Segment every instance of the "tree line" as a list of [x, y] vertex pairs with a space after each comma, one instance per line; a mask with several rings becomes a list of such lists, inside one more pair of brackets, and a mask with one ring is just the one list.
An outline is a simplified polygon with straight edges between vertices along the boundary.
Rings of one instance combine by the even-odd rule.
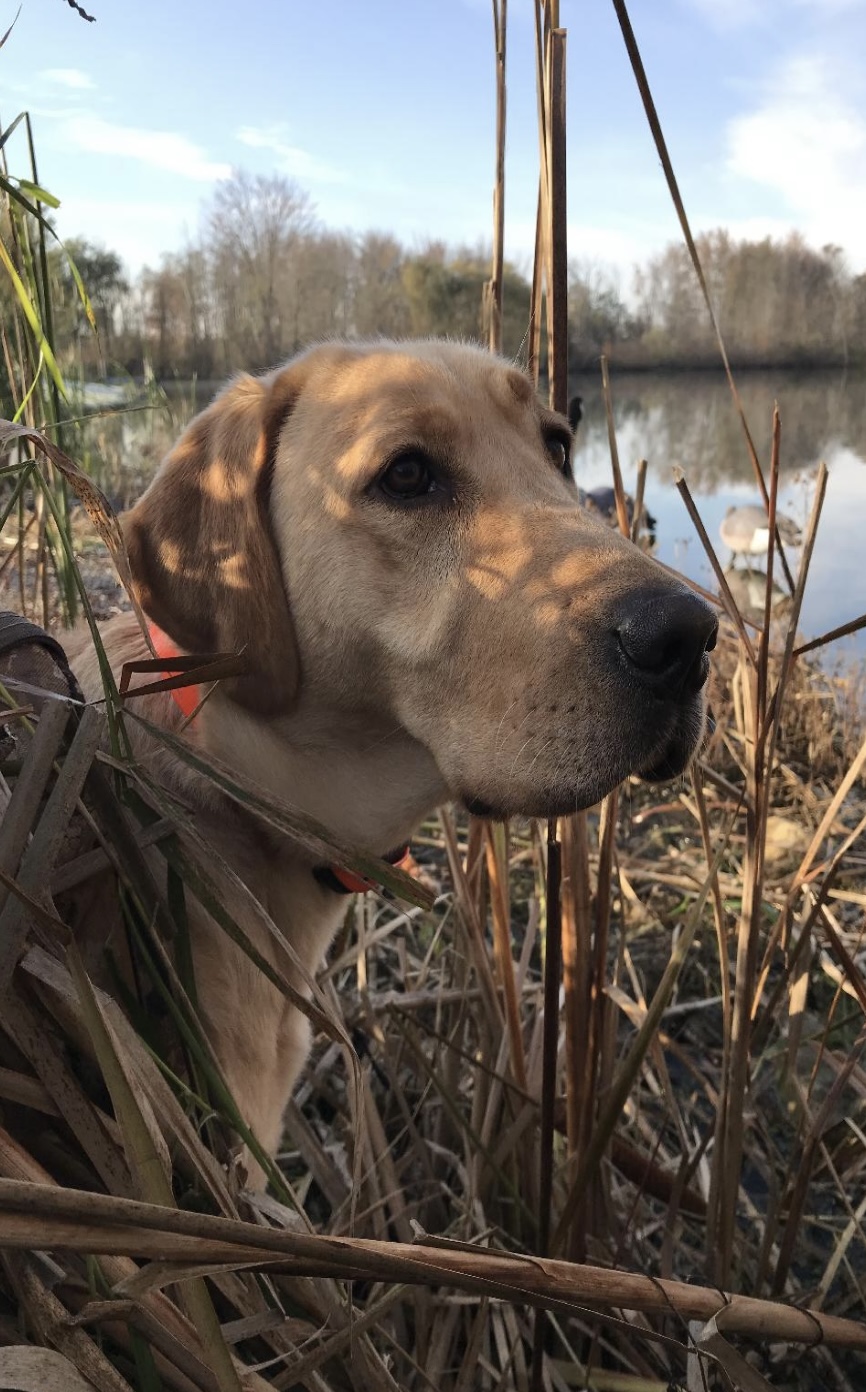
[[[65, 366], [86, 378], [119, 371], [167, 377], [217, 379], [238, 368], [261, 370], [291, 356], [306, 344], [325, 337], [447, 335], [484, 341], [483, 292], [491, 270], [486, 248], [454, 248], [435, 240], [411, 249], [386, 232], [346, 233], [323, 226], [307, 193], [290, 179], [236, 173], [218, 186], [205, 209], [197, 238], [130, 280], [115, 252], [79, 240], [68, 245], [90, 295], [99, 331], [94, 337], [66, 260], [56, 255], [55, 332]], [[866, 362], [866, 276], [850, 274], [839, 247], [810, 248], [796, 233], [784, 240], [738, 241], [721, 229], [698, 238], [697, 246], [731, 361], [739, 366], [819, 366]], [[575, 262], [570, 271], [569, 314], [572, 368], [585, 370], [605, 352], [615, 368], [716, 366], [719, 350], [686, 247], [673, 245], [635, 270], [632, 294], [626, 299], [615, 279], [599, 267]], [[526, 274], [507, 263], [504, 278], [503, 349], [518, 360], [525, 351], [529, 327], [531, 288]]]

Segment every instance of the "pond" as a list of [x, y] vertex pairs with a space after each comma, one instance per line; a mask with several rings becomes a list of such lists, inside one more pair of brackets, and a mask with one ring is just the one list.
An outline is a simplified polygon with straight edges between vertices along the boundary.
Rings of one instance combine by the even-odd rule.
[[[781, 419], [781, 470], [778, 509], [806, 531], [820, 461], [828, 465], [829, 478], [799, 626], [806, 637], [818, 636], [866, 612], [866, 378], [838, 373], [741, 373], [736, 382], [761, 465], [768, 479], [773, 407], [777, 401]], [[656, 556], [716, 592], [712, 569], [673, 480], [674, 466], [682, 470], [720, 562], [730, 575], [731, 552], [722, 541], [718, 530], [728, 508], [761, 503], [741, 424], [722, 373], [654, 374], [613, 375], [612, 389], [619, 458], [627, 491], [634, 492], [638, 459], [647, 458], [646, 507], [656, 520]], [[583, 489], [611, 483], [610, 451], [600, 379], [582, 377], [571, 384], [582, 396], [584, 413], [575, 454], [575, 476]], [[763, 557], [739, 558], [732, 588], [741, 607], [759, 599]], [[866, 655], [866, 631], [833, 645], [837, 654]], [[779, 611], [785, 611], [784, 580], [780, 576]], [[795, 549], [788, 554], [793, 567], [801, 553]]]
[[[810, 638], [828, 631], [866, 612], [866, 582], [863, 577], [866, 548], [866, 377], [836, 373], [740, 373], [738, 387], [762, 467], [768, 477], [773, 404], [779, 403], [782, 423], [780, 510], [805, 530], [814, 494], [819, 461], [828, 464], [829, 481], [801, 618], [801, 631]], [[718, 531], [727, 508], [761, 502], [741, 427], [723, 374], [699, 372], [676, 374], [649, 373], [613, 375], [612, 387], [619, 454], [627, 491], [634, 492], [638, 459], [648, 459], [646, 505], [656, 520], [656, 555], [711, 590], [717, 589], [711, 568], [673, 481], [674, 465], [682, 469], [722, 565], [729, 568], [730, 554]], [[194, 411], [214, 397], [219, 383], [173, 383], [164, 387], [167, 409], [98, 417], [87, 432], [95, 456], [86, 461], [103, 478], [119, 507], [133, 501], [165, 450]], [[583, 376], [572, 381], [572, 390], [583, 396], [584, 418], [580, 425], [574, 463], [578, 483], [586, 490], [611, 482], [610, 459], [600, 377]], [[731, 584], [739, 603], [756, 618], [763, 607], [761, 557], [753, 557], [748, 565], [741, 557]], [[834, 645], [834, 656], [866, 656], [866, 631]], [[784, 616], [787, 591], [781, 576], [777, 611]], [[796, 566], [800, 552], [793, 550], [789, 561]]]

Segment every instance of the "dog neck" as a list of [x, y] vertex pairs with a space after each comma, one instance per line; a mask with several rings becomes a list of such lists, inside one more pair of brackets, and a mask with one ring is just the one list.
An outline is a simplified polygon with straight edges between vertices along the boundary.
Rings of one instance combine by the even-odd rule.
[[420, 821], [448, 798], [448, 790], [430, 753], [390, 719], [354, 718], [344, 712], [301, 708], [291, 716], [264, 723], [228, 700], [211, 700], [196, 715], [194, 738], [223, 762], [242, 770], [245, 776], [267, 792], [319, 821], [335, 837], [379, 856], [408, 841]]
[[[254, 718], [240, 706], [217, 696], [199, 707], [202, 689], [194, 685], [175, 688], [169, 694], [187, 722], [192, 737], [228, 765], [238, 767], [264, 790], [313, 817], [338, 838], [381, 856], [408, 840], [417, 823], [447, 797], [447, 790], [429, 752], [393, 721], [366, 710], [362, 715], [340, 710], [329, 711], [320, 699], [308, 699], [292, 717], [266, 723]], [[155, 653], [166, 661], [179, 656], [179, 649], [157, 625], [150, 623], [150, 637]]]

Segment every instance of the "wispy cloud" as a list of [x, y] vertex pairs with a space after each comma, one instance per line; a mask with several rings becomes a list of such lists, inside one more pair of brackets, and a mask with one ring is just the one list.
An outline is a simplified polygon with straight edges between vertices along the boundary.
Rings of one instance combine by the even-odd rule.
[[83, 234], [96, 243], [109, 247], [120, 255], [130, 270], [135, 273], [144, 265], [158, 265], [166, 251], [181, 245], [194, 232], [198, 223], [199, 211], [196, 195], [192, 190], [192, 196], [173, 202], [153, 198], [143, 199], [84, 197], [74, 195], [64, 199], [58, 214], [58, 230], [62, 238]]
[[347, 177], [344, 172], [326, 163], [302, 148], [291, 144], [287, 138], [288, 132], [285, 124], [280, 123], [260, 127], [243, 126], [236, 133], [236, 139], [247, 147], [271, 151], [276, 157], [281, 171], [295, 178], [311, 182], [334, 183], [344, 183]]
[[201, 182], [210, 182], [230, 176], [231, 168], [229, 164], [208, 159], [202, 148], [181, 134], [116, 124], [95, 116], [82, 114], [71, 118], [64, 131], [65, 138], [79, 149], [94, 153], [121, 156]]
[[859, 268], [866, 264], [866, 120], [860, 103], [845, 97], [845, 73], [816, 54], [789, 59], [778, 71], [755, 108], [728, 124], [728, 171], [779, 194], [798, 225], [810, 240], [821, 245], [829, 241], [842, 245]]
[[692, 223], [693, 232], [697, 235], [712, 232], [722, 226], [735, 241], [759, 242], [768, 238], [775, 240], [783, 240], [798, 228], [793, 217], [756, 216], [741, 218], [723, 217], [713, 215], [693, 218]]
[[39, 80], [50, 85], [76, 91], [92, 90], [96, 86], [88, 74], [76, 68], [49, 68], [41, 71], [38, 75]]

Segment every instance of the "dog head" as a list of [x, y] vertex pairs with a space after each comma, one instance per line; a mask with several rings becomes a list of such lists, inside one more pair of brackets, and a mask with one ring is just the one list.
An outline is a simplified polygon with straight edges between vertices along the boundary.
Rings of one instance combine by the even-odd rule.
[[433, 341], [410, 344], [327, 345], [260, 379], [242, 377], [194, 420], [125, 524], [132, 569], [144, 609], [186, 651], [244, 650], [248, 673], [227, 683], [218, 697], [285, 724], [298, 709], [323, 712], [331, 722], [368, 715], [405, 732], [432, 757], [448, 790], [482, 813], [553, 815], [593, 804], [632, 771], [654, 779], [682, 772], [704, 734], [704, 687], [717, 623], [702, 600], [580, 506], [570, 469], [570, 423], [541, 406], [527, 377], [481, 349]]

